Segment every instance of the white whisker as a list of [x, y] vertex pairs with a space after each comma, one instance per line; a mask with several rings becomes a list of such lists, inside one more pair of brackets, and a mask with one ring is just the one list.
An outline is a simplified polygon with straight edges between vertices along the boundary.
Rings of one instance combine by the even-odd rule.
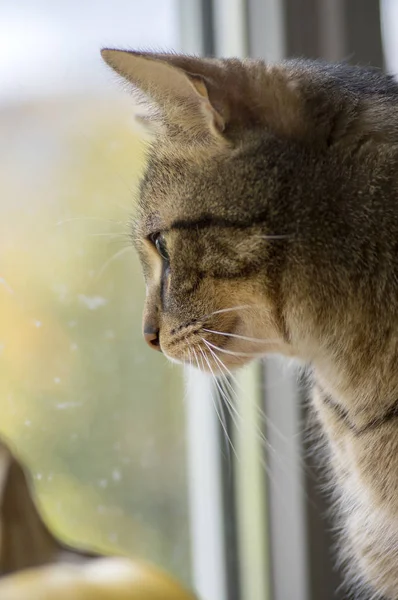
[[102, 218], [103, 217], [87, 216], [80, 216], [76, 217], [72, 217], [61, 220], [55, 223], [56, 228], [57, 227], [73, 221], [91, 220], [104, 222], [117, 224], [120, 225], [125, 225], [125, 222], [120, 221], [112, 219]]
[[120, 238], [126, 238], [130, 240], [130, 236], [129, 232], [125, 231], [126, 232], [112, 232], [96, 233], [86, 234], [90, 237], [101, 237]]
[[[225, 382], [228, 386], [231, 393], [238, 400], [237, 392], [234, 385], [244, 394], [245, 392], [238, 380], [223, 362], [209, 346], [206, 340], [204, 340], [210, 353], [224, 371]], [[272, 421], [261, 407], [256, 404], [256, 409], [260, 419], [267, 427], [275, 432], [284, 444], [288, 444], [290, 443], [287, 437], [283, 435], [279, 429]], [[256, 430], [262, 444], [273, 453], [283, 470], [287, 473], [289, 473], [288, 466], [286, 467], [274, 448], [270, 443], [259, 425], [257, 425]], [[297, 457], [301, 468], [308, 474], [312, 475], [312, 471], [301, 457]], [[232, 384], [225, 375], [226, 373], [232, 380], [233, 384]]]
[[114, 254], [108, 259], [105, 262], [102, 266], [97, 275], [96, 280], [97, 282], [110, 264], [115, 260], [119, 258], [127, 252], [132, 250], [132, 246], [126, 246]]
[[[268, 464], [264, 455], [261, 455], [259, 462], [267, 474], [270, 481], [280, 496], [281, 502], [284, 506], [289, 517], [292, 517], [288, 510], [288, 506], [283, 496], [281, 488], [275, 478]], [[280, 466], [285, 473], [289, 473], [288, 466], [285, 466], [281, 458], [277, 454], [275, 450], [265, 437], [257, 425], [256, 430], [262, 448], [265, 446], [267, 450], [271, 450], [276, 458]], [[232, 407], [239, 417], [240, 421], [243, 419], [236, 407], [232, 404], [231, 400], [227, 400], [227, 404], [229, 407], [229, 412]], [[238, 432], [239, 431], [239, 427], [235, 419], [230, 412], [232, 418]], [[301, 485], [302, 492], [303, 490], [307, 498], [308, 497]], [[224, 397], [229, 396], [226, 392]], [[234, 391], [234, 396], [236, 397], [236, 391]], [[225, 379], [223, 380], [226, 382], [229, 380]], [[210, 347], [208, 351], [211, 351]], [[215, 353], [211, 353], [215, 356]]]
[[[192, 357], [191, 350], [188, 346], [187, 351], [188, 349], [188, 356], [189, 366], [192, 367]], [[185, 359], [185, 356], [184, 357]]]
[[218, 351], [232, 356], [241, 357], [253, 357], [251, 358], [260, 357], [264, 357], [265, 353], [250, 353], [240, 352], [230, 351], [219, 347], [213, 344], [204, 338], [202, 336], [201, 340], [210, 346], [214, 349]]
[[257, 343], [275, 343], [281, 341], [277, 339], [267, 338], [257, 338], [231, 333], [226, 332], [222, 332], [215, 330], [205, 328], [201, 328], [206, 332], [242, 340]]
[[[234, 398], [238, 401], [239, 399], [237, 392], [232, 383], [228, 379], [227, 372], [236, 384], [238, 383], [226, 366], [210, 347], [208, 348], [213, 357], [224, 371], [223, 375], [224, 377], [224, 381], [228, 386], [230, 392]], [[258, 424], [256, 427], [256, 432], [261, 442], [267, 449], [272, 451], [276, 456], [276, 451], [267, 439], [260, 426]], [[234, 405], [231, 397], [230, 403], [234, 410], [238, 413], [240, 418], [242, 418], [239, 412]]]
[[[225, 419], [225, 415], [223, 412], [222, 403], [220, 406], [224, 420], [222, 420], [218, 411], [213, 397], [213, 403], [218, 417], [229, 445], [226, 445], [232, 449], [235, 455], [238, 460], [238, 456], [230, 436], [227, 429], [227, 424]], [[213, 379], [217, 387], [222, 395], [219, 384], [212, 368], [210, 362], [207, 357], [203, 350], [199, 346], [199, 350], [203, 358], [206, 362], [211, 373]], [[221, 398], [218, 399], [221, 401]], [[230, 461], [230, 454], [229, 459]]]
[[199, 321], [205, 321], [207, 320], [214, 315], [231, 312], [235, 311], [246, 310], [250, 308], [253, 308], [253, 305], [241, 305], [239, 306], [231, 307], [214, 311], [197, 319]]

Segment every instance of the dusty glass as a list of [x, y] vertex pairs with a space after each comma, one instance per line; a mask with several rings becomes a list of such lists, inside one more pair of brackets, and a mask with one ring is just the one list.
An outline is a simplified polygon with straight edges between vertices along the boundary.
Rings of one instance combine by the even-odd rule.
[[96, 2], [7, 0], [0, 7], [0, 251], [0, 373], [1, 433], [9, 438], [32, 470], [42, 508], [50, 524], [65, 539], [109, 551], [124, 552], [151, 560], [189, 583], [190, 565], [183, 386], [181, 370], [168, 364], [163, 357], [145, 347], [141, 337], [141, 314], [145, 285], [131, 244], [129, 222], [139, 175], [144, 165], [142, 146], [134, 120], [129, 96], [120, 91], [98, 55], [101, 45], [178, 47], [177, 1], [167, 0]]

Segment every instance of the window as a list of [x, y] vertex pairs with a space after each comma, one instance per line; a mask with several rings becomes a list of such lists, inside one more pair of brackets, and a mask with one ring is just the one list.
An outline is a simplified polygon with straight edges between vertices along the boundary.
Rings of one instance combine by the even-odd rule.
[[0, 362], [1, 432], [13, 442], [32, 470], [44, 513], [56, 531], [68, 540], [110, 551], [123, 551], [158, 563], [189, 584], [191, 576], [183, 372], [144, 347], [141, 337], [141, 317], [144, 289], [140, 268], [130, 243], [128, 219], [133, 209], [133, 194], [143, 163], [139, 134], [133, 121], [129, 97], [119, 92], [113, 76], [100, 59], [99, 47], [109, 44], [179, 48], [179, 18], [177, 1], [165, 0], [97, 2], [3, 1], [0, 22], [1, 55], [0, 72], [0, 165]]
[[[242, 372], [231, 395], [241, 416], [224, 411], [224, 423], [220, 424], [212, 402], [217, 402], [217, 390], [206, 375], [176, 367], [145, 347], [141, 339], [141, 315], [144, 291], [140, 268], [130, 244], [128, 220], [133, 210], [134, 194], [144, 163], [139, 130], [134, 122], [129, 96], [118, 91], [114, 76], [100, 60], [99, 48], [108, 45], [181, 50], [197, 54], [254, 56], [274, 60], [296, 55], [338, 60], [353, 55], [356, 62], [383, 64], [378, 3], [371, 0], [184, 0], [60, 0], [55, 3], [48, 0], [4, 0], [0, 9], [0, 356], [1, 433], [12, 441], [31, 468], [42, 508], [51, 526], [66, 540], [112, 552], [123, 552], [157, 563], [197, 590], [201, 600], [328, 600], [336, 597], [339, 581], [334, 572], [325, 503], [320, 494], [313, 461], [305, 457], [303, 390], [275, 357]], [[382, 11], [387, 62], [396, 71], [393, 23], [394, 0], [383, 0]], [[228, 437], [236, 450], [226, 450]]]

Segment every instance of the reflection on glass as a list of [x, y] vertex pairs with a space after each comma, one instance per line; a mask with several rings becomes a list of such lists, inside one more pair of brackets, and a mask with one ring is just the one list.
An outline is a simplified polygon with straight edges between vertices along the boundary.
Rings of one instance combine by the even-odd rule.
[[[0, 98], [0, 369], [1, 432], [11, 439], [34, 473], [41, 504], [53, 528], [67, 540], [118, 552], [125, 552], [156, 562], [189, 583], [190, 569], [184, 424], [183, 390], [180, 370], [146, 348], [141, 338], [141, 314], [144, 290], [140, 269], [131, 246], [129, 224], [138, 178], [144, 164], [143, 148], [133, 121], [129, 97], [100, 92], [60, 89], [53, 95], [43, 83], [43, 92], [12, 94]], [[60, 28], [59, 9], [73, 21], [80, 3], [42, 1], [38, 3]], [[15, 13], [15, 4], [10, 0], [2, 6], [3, 24]], [[54, 70], [67, 67], [51, 62], [40, 65], [49, 78]], [[92, 33], [90, 52], [96, 52], [101, 44]], [[37, 25], [31, 14], [24, 24], [25, 30]], [[150, 7], [135, 10], [145, 11], [150, 33]], [[131, 7], [131, 2], [117, 2], [113, 4]], [[98, 56], [96, 69], [104, 69]], [[171, 1], [167, 3], [169, 10], [176, 10]], [[23, 77], [16, 66], [15, 77]]]

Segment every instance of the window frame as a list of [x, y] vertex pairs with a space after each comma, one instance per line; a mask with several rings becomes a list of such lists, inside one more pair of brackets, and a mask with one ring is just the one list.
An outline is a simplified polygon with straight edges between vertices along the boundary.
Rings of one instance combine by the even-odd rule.
[[[242, 391], [238, 392], [239, 407], [252, 424], [237, 431], [229, 420], [228, 432], [241, 454], [241, 461], [233, 460], [232, 469], [222, 456], [222, 433], [215, 411], [209, 408], [212, 389], [205, 374], [198, 374], [193, 387], [188, 387], [188, 419], [195, 416], [193, 403], [208, 402], [207, 407], [202, 407], [203, 424], [211, 431], [211, 450], [200, 464], [211, 463], [212, 477], [218, 475], [224, 486], [214, 491], [207, 508], [218, 519], [218, 541], [213, 540], [213, 548], [206, 547], [207, 558], [211, 557], [217, 544], [224, 568], [217, 566], [219, 581], [206, 582], [208, 573], [204, 548], [197, 547], [193, 554], [195, 586], [203, 600], [319, 600], [342, 600], [341, 577], [335, 570], [331, 549], [333, 542], [330, 533], [333, 524], [326, 516], [330, 506], [320, 490], [322, 479], [316, 459], [309, 452], [306, 425], [309, 416], [308, 389], [297, 380], [296, 373], [287, 369], [278, 358], [270, 357], [257, 369], [244, 373], [240, 381]], [[384, 63], [382, 45], [379, 3], [372, 0], [181, 0], [182, 48], [184, 52], [210, 56], [252, 56], [272, 62], [293, 56], [345, 60], [382, 67]], [[245, 492], [245, 474], [250, 460], [259, 462], [261, 453], [248, 437], [257, 435], [258, 422], [253, 417], [257, 399], [267, 415], [268, 424], [262, 431], [275, 452], [262, 453], [272, 477], [258, 470], [256, 477], [265, 498], [255, 506]], [[260, 525], [264, 530], [265, 542], [254, 567], [249, 544], [250, 526], [247, 516], [254, 509]], [[189, 454], [199, 452], [205, 438], [190, 428]], [[254, 578], [263, 578], [262, 588], [251, 584]], [[193, 535], [195, 539], [195, 520], [200, 516], [192, 511]], [[225, 533], [227, 523], [232, 524], [233, 534]]]

